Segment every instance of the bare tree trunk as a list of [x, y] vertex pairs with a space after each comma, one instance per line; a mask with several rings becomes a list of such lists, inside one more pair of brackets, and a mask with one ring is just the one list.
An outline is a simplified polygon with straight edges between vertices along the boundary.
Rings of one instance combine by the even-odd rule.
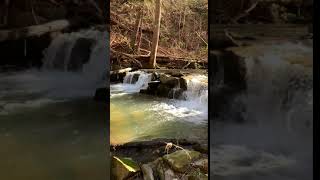
[[139, 48], [138, 46], [141, 26], [142, 20], [142, 10], [141, 8], [138, 12], [138, 14], [136, 18], [135, 28], [136, 28], [134, 32], [132, 32], [132, 41], [131, 46], [132, 46], [135, 53], [138, 52], [138, 48]]
[[154, 31], [153, 32], [153, 39], [151, 52], [149, 66], [151, 68], [155, 68], [156, 64], [156, 57], [158, 45], [160, 30], [161, 11], [161, 0], [156, 0], [155, 13]]
[[136, 47], [137, 49], [136, 50], [138, 54], [140, 54], [140, 50], [142, 35], [142, 16], [141, 18], [141, 22], [140, 26], [139, 33], [137, 40]]

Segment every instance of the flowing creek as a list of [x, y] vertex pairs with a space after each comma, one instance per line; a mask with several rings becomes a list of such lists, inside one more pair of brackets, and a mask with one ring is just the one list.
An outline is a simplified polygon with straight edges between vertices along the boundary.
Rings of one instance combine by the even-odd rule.
[[[105, 41], [107, 33], [92, 30], [61, 34], [53, 40], [44, 53], [42, 69], [31, 69], [23, 71], [7, 72], [0, 73], [0, 157], [0, 166], [1, 170], [0, 179], [55, 179], [105, 179], [107, 169], [106, 157], [107, 109], [106, 104], [93, 101], [95, 89], [105, 85], [103, 78], [107, 65], [107, 54]], [[88, 52], [79, 56], [79, 51]], [[90, 46], [88, 51], [86, 45]]]
[[[207, 133], [207, 121], [208, 117], [207, 113], [208, 105], [208, 101], [207, 76], [203, 75], [197, 75], [191, 76], [187, 84], [188, 88], [184, 93], [185, 100], [162, 98], [139, 93], [140, 90], [147, 88], [148, 84], [151, 80], [151, 74], [143, 72], [137, 71], [136, 72], [128, 73], [124, 79], [124, 83], [112, 84], [110, 88], [111, 95], [110, 105], [111, 115], [110, 124], [111, 136], [110, 138], [111, 144], [116, 145], [134, 141], [152, 140], [158, 138], [172, 138], [193, 140], [207, 143], [208, 134]], [[140, 74], [138, 79], [135, 83], [131, 83], [133, 74]], [[200, 88], [204, 85], [205, 83], [205, 88]]]
[[[240, 47], [233, 50], [234, 52], [243, 57], [246, 71], [245, 81], [247, 86], [243, 93], [238, 94], [232, 101], [232, 106], [225, 110], [225, 114], [222, 120], [218, 118], [213, 121], [216, 123], [210, 123], [211, 137], [211, 177], [218, 180], [247, 179], [254, 179], [258, 180], [271, 179], [278, 180], [313, 179], [313, 170], [312, 166], [313, 158], [313, 70], [313, 53], [312, 44], [308, 45], [301, 43], [292, 43], [286, 42], [284, 43], [262, 44], [250, 47]], [[240, 113], [243, 118], [243, 122], [239, 123], [235, 122], [231, 113], [239, 112], [239, 109], [245, 109]], [[227, 69], [221, 69], [222, 73], [228, 71]], [[212, 80], [218, 82], [224, 82], [217, 79]], [[224, 76], [216, 76], [219, 78]]]

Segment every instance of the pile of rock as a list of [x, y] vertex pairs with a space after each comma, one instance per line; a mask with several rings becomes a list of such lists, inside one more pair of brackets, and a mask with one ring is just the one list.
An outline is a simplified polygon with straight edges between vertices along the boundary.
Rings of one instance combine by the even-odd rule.
[[126, 158], [112, 157], [112, 179], [120, 180], [127, 179], [135, 179], [133, 180], [142, 179], [147, 180], [162, 179], [160, 180], [172, 179], [193, 180], [208, 179], [208, 158], [206, 154], [201, 154], [200, 152], [192, 150], [178, 150], [170, 154], [167, 154], [151, 162], [144, 164], [140, 165], [130, 158]]
[[178, 99], [181, 98], [182, 92], [186, 90], [187, 90], [187, 80], [184, 78], [182, 73], [169, 74], [163, 73], [153, 72], [152, 75], [152, 81], [148, 84], [148, 88], [144, 90], [143, 88], [140, 92], [141, 93], [142, 93], [159, 96], [162, 97], [174, 98]]

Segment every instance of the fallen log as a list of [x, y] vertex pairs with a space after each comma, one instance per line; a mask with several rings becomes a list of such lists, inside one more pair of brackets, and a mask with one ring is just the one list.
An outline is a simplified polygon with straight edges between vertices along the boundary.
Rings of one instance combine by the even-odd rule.
[[[198, 64], [203, 66], [205, 67], [208, 63], [209, 62], [205, 59], [196, 59], [184, 57], [179, 57], [167, 55], [157, 55], [156, 57], [156, 61], [158, 65], [163, 65], [167, 67], [169, 66], [176, 69], [179, 68], [185, 68], [189, 67], [190, 64], [191, 68], [196, 68], [195, 66]], [[130, 61], [134, 64], [138, 65], [139, 70], [140, 68], [146, 68], [150, 59], [150, 55], [140, 55], [130, 54], [113, 50], [112, 48], [111, 51], [111, 59], [118, 61], [119, 64], [122, 64], [124, 62], [124, 67], [126, 67], [130, 64], [125, 65], [128, 61]], [[161, 67], [160, 66], [156, 67], [161, 69]], [[132, 67], [132, 64], [129, 66]]]
[[121, 69], [113, 71], [110, 71], [110, 74], [116, 74], [129, 72], [133, 69], [131, 68], [124, 68], [126, 69]]
[[225, 32], [226, 30], [234, 35], [234, 37], [237, 36], [237, 38], [242, 39], [240, 38], [246, 39], [250, 38], [253, 39], [276, 38], [274, 39], [280, 38], [297, 39], [304, 36], [308, 34], [308, 26], [306, 25], [290, 24], [278, 24], [280, 25], [272, 24], [231, 24], [227, 25], [221, 24], [211, 24], [210, 27], [210, 38], [213, 39], [226, 38]]
[[233, 46], [238, 46], [249, 45], [261, 41], [285, 40], [294, 40], [305, 39], [309, 33], [308, 26], [309, 25], [288, 24], [231, 24], [210, 24], [210, 38], [211, 48], [223, 48]]
[[[187, 58], [183, 57], [178, 57], [167, 55], [158, 55], [156, 56], [157, 60], [158, 63], [158, 61], [165, 62], [169, 62], [173, 60], [179, 60], [191, 62], [206, 62], [206, 60], [202, 59], [198, 60], [198, 59]], [[136, 60], [147, 61], [150, 59], [150, 55], [139, 55], [129, 54], [121, 52], [116, 51], [111, 49], [112, 53], [125, 56], [128, 57], [136, 59]]]
[[39, 36], [43, 35], [47, 33], [59, 31], [63, 30], [69, 27], [70, 26], [70, 22], [67, 20], [56, 20], [47, 23], [38, 25], [30, 26], [22, 28], [9, 30], [1, 30], [0, 33], [0, 42], [8, 40], [14, 40], [26, 38], [28, 37]]

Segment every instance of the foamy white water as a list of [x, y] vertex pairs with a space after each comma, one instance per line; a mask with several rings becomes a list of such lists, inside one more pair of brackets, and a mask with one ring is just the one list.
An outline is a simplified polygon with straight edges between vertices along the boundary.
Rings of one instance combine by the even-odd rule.
[[[312, 129], [313, 113], [313, 80], [312, 69], [305, 64], [312, 64], [313, 57], [312, 48], [306, 46], [302, 44], [287, 43], [280, 45], [272, 45], [257, 47], [263, 49], [263, 52], [258, 56], [249, 56], [245, 59], [247, 71], [247, 94], [243, 101], [245, 104], [247, 110], [246, 115], [247, 120], [251, 121], [255, 121], [262, 125], [265, 123], [282, 124], [283, 127], [289, 131], [293, 131], [293, 129], [302, 130], [308, 132], [311, 127]], [[303, 129], [308, 122], [311, 126], [303, 130]]]
[[[154, 111], [159, 111], [165, 113], [174, 118], [171, 119], [182, 118], [186, 121], [197, 123], [201, 123], [206, 122], [207, 118], [208, 108], [208, 93], [207, 84], [208, 80], [207, 76], [203, 75], [190, 75], [187, 79], [187, 90], [183, 94], [185, 100], [178, 99], [174, 99], [170, 100], [164, 98], [158, 103], [151, 106], [145, 110]], [[111, 93], [111, 97], [124, 96], [122, 95], [137, 93], [142, 89], [146, 89], [148, 87], [148, 83], [151, 82], [151, 74], [141, 71], [128, 72], [124, 78], [124, 83], [115, 84], [111, 85], [110, 89]], [[133, 78], [135, 74], [140, 74], [136, 82], [133, 82]]]
[[[106, 85], [108, 61], [108, 55], [107, 50], [108, 46], [107, 39], [109, 33], [92, 30], [87, 30], [85, 31], [61, 34], [53, 40], [49, 47], [44, 51], [43, 66], [41, 70], [36, 69], [32, 69], [21, 72], [5, 73], [1, 74], [0, 82], [2, 85], [0, 88], [1, 93], [0, 96], [1, 100], [0, 113], [5, 114], [12, 112], [17, 108], [23, 108], [42, 105], [54, 102], [69, 100], [85, 97], [93, 97], [95, 92], [96, 88], [101, 87]], [[80, 38], [92, 41], [89, 51], [90, 52], [87, 63], [77, 62], [80, 68], [75, 71], [68, 71], [67, 67], [71, 60], [70, 58], [73, 49], [77, 42]], [[61, 64], [62, 68], [58, 68]]]
[[[128, 72], [124, 78], [123, 83], [115, 84], [111, 85], [110, 92], [111, 90], [111, 96], [117, 95], [116, 96], [132, 93], [137, 93], [142, 89], [146, 89], [148, 86], [148, 84], [151, 80], [151, 74], [143, 72], [144, 71], [137, 71], [133, 72]], [[139, 76], [136, 82], [133, 82], [133, 78], [135, 74], [138, 74]], [[115, 93], [117, 92], [123, 92], [121, 93]]]

